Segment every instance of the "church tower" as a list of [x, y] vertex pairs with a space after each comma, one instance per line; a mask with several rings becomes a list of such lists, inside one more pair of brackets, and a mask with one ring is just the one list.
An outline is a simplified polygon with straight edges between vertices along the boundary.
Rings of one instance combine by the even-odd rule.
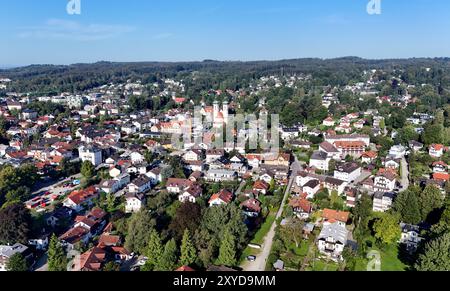
[[216, 101], [214, 101], [213, 106], [213, 120], [217, 120], [216, 119], [219, 113], [219, 103], [216, 99]]
[[229, 112], [229, 106], [228, 101], [224, 101], [223, 104], [223, 112], [224, 122], [226, 123], [228, 122]]

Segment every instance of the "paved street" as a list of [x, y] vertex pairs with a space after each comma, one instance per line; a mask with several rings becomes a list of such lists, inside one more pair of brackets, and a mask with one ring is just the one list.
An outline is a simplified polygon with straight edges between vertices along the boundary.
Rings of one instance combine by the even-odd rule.
[[270, 254], [272, 248], [273, 242], [275, 235], [275, 231], [277, 224], [277, 220], [282, 216], [284, 208], [290, 195], [292, 188], [294, 182], [296, 177], [296, 173], [300, 170], [300, 163], [295, 156], [295, 162], [291, 166], [291, 176], [280, 208], [278, 212], [275, 220], [266, 236], [262, 245], [261, 252], [257, 256], [256, 261], [252, 262], [245, 261], [241, 267], [245, 271], [265, 271], [268, 258]]

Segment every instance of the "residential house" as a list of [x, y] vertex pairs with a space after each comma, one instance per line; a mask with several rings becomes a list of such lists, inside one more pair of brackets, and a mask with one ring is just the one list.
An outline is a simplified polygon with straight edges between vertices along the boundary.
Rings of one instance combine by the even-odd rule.
[[319, 170], [326, 171], [330, 170], [329, 169], [329, 164], [331, 160], [331, 158], [329, 158], [327, 153], [320, 151], [315, 151], [311, 157], [310, 159], [309, 166]]
[[324, 225], [324, 226], [320, 234], [319, 234], [317, 242], [319, 251], [323, 254], [329, 257], [330, 259], [338, 261], [342, 259], [341, 256], [347, 243], [348, 231], [345, 226], [337, 222], [328, 225]]
[[335, 172], [334, 170], [334, 178], [341, 180], [348, 183], [352, 183], [352, 182], [357, 180], [361, 175], [362, 174], [362, 170], [358, 163], [352, 162], [348, 162], [337, 165]]
[[405, 245], [407, 250], [411, 253], [412, 253], [416, 252], [420, 244], [420, 243], [425, 239], [421, 237], [420, 232], [420, 227], [416, 225], [413, 225], [402, 223], [400, 225], [402, 232], [401, 237], [399, 243]]
[[302, 191], [307, 194], [307, 199], [313, 199], [315, 194], [316, 194], [320, 191], [321, 187], [321, 184], [319, 180], [316, 180], [314, 179], [307, 182], [307, 183], [303, 185]]
[[434, 158], [441, 158], [443, 156], [445, 147], [441, 144], [432, 144], [429, 149], [429, 155]]
[[196, 183], [192, 183], [191, 185], [178, 196], [179, 201], [183, 203], [188, 202], [195, 203], [197, 199], [201, 197], [203, 193], [203, 191], [200, 185]]
[[396, 185], [396, 180], [397, 176], [392, 170], [386, 169], [381, 169], [374, 179], [374, 191], [382, 192], [387, 193], [387, 192], [391, 192], [395, 189]]
[[311, 213], [312, 213], [312, 203], [307, 200], [303, 198], [294, 198], [289, 202], [289, 206], [293, 208], [294, 214], [300, 219], [307, 219], [309, 218]]
[[336, 123], [332, 117], [330, 117], [326, 118], [323, 122], [323, 125], [329, 127], [334, 127]]
[[342, 195], [344, 192], [346, 185], [347, 187], [347, 182], [346, 182], [342, 180], [330, 177], [327, 176], [324, 181], [324, 188], [327, 188], [331, 194], [332, 191], [335, 191], [339, 194], [337, 195]]
[[254, 218], [259, 216], [261, 212], [262, 208], [261, 207], [261, 203], [257, 200], [252, 198], [245, 201], [240, 205], [244, 213], [247, 217], [251, 217]]
[[384, 167], [387, 169], [398, 170], [400, 168], [401, 164], [401, 159], [396, 159], [392, 157], [388, 157], [384, 162]]
[[415, 152], [419, 152], [420, 151], [424, 148], [424, 144], [421, 143], [417, 141], [411, 140], [413, 141], [409, 141], [409, 149]]
[[281, 166], [288, 167], [290, 166], [291, 156], [290, 154], [281, 154], [277, 155], [269, 154], [264, 158], [264, 163], [265, 165], [274, 166]]
[[366, 151], [368, 152], [364, 152], [361, 157], [362, 161], [362, 163], [370, 164], [378, 157], [378, 153], [374, 151]]
[[83, 210], [85, 206], [89, 207], [93, 204], [93, 200], [97, 198], [98, 196], [98, 192], [96, 188], [92, 186], [88, 188], [83, 190], [73, 191], [67, 198], [63, 203], [64, 206], [74, 210], [74, 211], [79, 212]]
[[139, 177], [134, 180], [128, 185], [128, 189], [130, 193], [138, 193], [138, 194], [146, 192], [151, 189], [152, 185], [152, 181], [148, 176], [144, 175], [140, 175]]
[[[188, 151], [184, 154], [183, 159], [188, 162], [193, 161], [199, 161], [203, 160], [203, 154], [202, 150], [198, 149], [193, 149]], [[210, 157], [211, 159], [211, 156]]]
[[401, 145], [396, 145], [392, 147], [391, 148], [389, 152], [389, 157], [393, 158], [394, 159], [401, 159], [405, 157], [408, 153], [407, 148]]
[[432, 165], [433, 169], [433, 173], [445, 173], [447, 172], [449, 168], [447, 164], [446, 163], [442, 161], [437, 161], [439, 162], [434, 162]]
[[333, 209], [324, 209], [322, 213], [323, 224], [326, 225], [332, 224], [337, 222], [343, 226], [345, 227], [349, 219], [350, 214], [349, 212], [332, 210]]
[[206, 176], [206, 180], [212, 182], [229, 182], [234, 181], [236, 177], [237, 177], [236, 172], [228, 170], [216, 169], [211, 169], [207, 171]]
[[374, 194], [373, 205], [373, 211], [376, 212], [385, 212], [391, 209], [392, 206], [395, 198], [395, 194], [387, 192], [377, 192]]
[[270, 184], [262, 180], [259, 180], [255, 182], [252, 189], [253, 189], [253, 191], [257, 192], [257, 193], [265, 195], [269, 193], [268, 192], [270, 188]]
[[7, 267], [9, 260], [13, 255], [18, 254], [18, 253], [24, 255], [25, 257], [28, 250], [29, 249], [25, 245], [18, 243], [15, 244], [11, 246], [9, 245], [0, 245], [0, 271], [7, 271]]
[[223, 157], [225, 153], [223, 149], [222, 150], [216, 149], [211, 149], [206, 151], [206, 163], [211, 163], [218, 160]]
[[82, 145], [78, 150], [80, 159], [84, 162], [84, 161], [88, 161], [92, 163], [94, 166], [98, 166], [103, 163], [101, 162], [103, 161], [102, 156], [102, 150], [94, 146], [86, 146]]
[[142, 194], [130, 193], [128, 194], [127, 194], [125, 198], [126, 200], [125, 209], [125, 213], [135, 213], [140, 211], [145, 203], [145, 196]]
[[319, 150], [323, 152], [327, 153], [328, 158], [336, 160], [340, 160], [341, 158], [341, 154], [339, 150], [333, 145], [328, 142], [324, 142], [319, 145]]
[[224, 189], [219, 192], [215, 194], [212, 195], [208, 203], [210, 207], [224, 205], [226, 205], [232, 202], [234, 196], [233, 193], [227, 190]]
[[190, 180], [186, 179], [173, 178], [169, 178], [167, 181], [166, 186], [168, 192], [171, 193], [179, 194], [180, 193], [189, 187], [193, 184]]

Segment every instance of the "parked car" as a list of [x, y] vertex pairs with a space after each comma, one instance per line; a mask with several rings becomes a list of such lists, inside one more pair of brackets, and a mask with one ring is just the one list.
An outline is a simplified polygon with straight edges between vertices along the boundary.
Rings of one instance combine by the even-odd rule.
[[256, 261], [256, 256], [248, 256], [247, 259], [248, 261], [252, 262]]

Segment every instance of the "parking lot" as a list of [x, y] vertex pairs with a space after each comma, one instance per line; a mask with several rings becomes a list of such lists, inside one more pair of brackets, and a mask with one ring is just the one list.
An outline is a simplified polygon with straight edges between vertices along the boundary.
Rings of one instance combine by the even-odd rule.
[[37, 191], [32, 194], [32, 198], [24, 203], [28, 209], [39, 211], [45, 211], [45, 209], [53, 204], [53, 202], [59, 198], [68, 194], [77, 188], [80, 184], [79, 175], [76, 175], [61, 181], [57, 181], [52, 185], [45, 187]]

